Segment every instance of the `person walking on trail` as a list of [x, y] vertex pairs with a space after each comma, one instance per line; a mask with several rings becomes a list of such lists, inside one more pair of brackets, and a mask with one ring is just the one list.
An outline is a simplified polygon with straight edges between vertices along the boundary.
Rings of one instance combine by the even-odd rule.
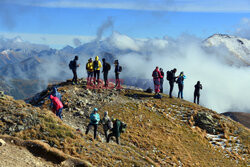
[[87, 85], [91, 84], [91, 81], [93, 77], [94, 71], [93, 65], [93, 61], [91, 57], [88, 61], [87, 65], [86, 63], [87, 77]]
[[175, 74], [177, 71], [175, 67], [173, 70], [167, 72], [167, 80], [169, 81], [170, 89], [169, 93], [169, 97], [172, 98], [172, 92], [174, 87], [174, 83], [176, 80]]
[[74, 60], [70, 61], [69, 66], [70, 69], [72, 70], [73, 74], [72, 84], [75, 85], [73, 84], [78, 84], [77, 81], [78, 77], [77, 79], [77, 69], [80, 65], [81, 64], [77, 64], [78, 58], [78, 56], [75, 56]]
[[103, 126], [104, 134], [107, 141], [108, 137], [108, 133], [107, 135], [108, 131], [109, 130], [113, 128], [113, 124], [109, 116], [108, 117], [108, 112], [106, 112], [108, 111], [104, 112], [104, 116], [101, 121], [101, 123]]
[[98, 113], [97, 114], [98, 109], [96, 108], [94, 108], [94, 109], [90, 116], [90, 122], [87, 127], [86, 132], [85, 134], [87, 135], [89, 131], [92, 126], [94, 127], [94, 139], [96, 139], [97, 135], [97, 130], [98, 124], [100, 120], [100, 117]]
[[100, 61], [98, 56], [96, 56], [95, 59], [94, 63], [93, 61], [94, 75], [94, 82], [95, 84], [99, 84], [100, 74], [100, 70], [102, 67], [102, 65]]
[[[58, 92], [56, 87], [54, 86], [52, 89], [51, 96], [52, 94], [55, 98], [56, 96], [62, 103], [62, 97], [60, 93]], [[53, 107], [53, 103], [51, 98], [50, 100], [51, 102], [50, 107], [52, 108]]]
[[51, 95], [50, 96], [51, 101], [52, 99], [53, 106], [52, 111], [57, 114], [55, 115], [58, 116], [62, 121], [62, 114], [61, 116], [62, 113], [63, 105], [61, 101], [60, 101], [58, 97]]
[[185, 77], [184, 72], [181, 72], [179, 76], [177, 78], [177, 82], [179, 90], [178, 94], [178, 98], [182, 97], [180, 98], [183, 99], [183, 95], [184, 83], [184, 79], [186, 79], [186, 75]]
[[164, 73], [162, 68], [160, 68], [161, 75], [160, 82], [160, 93], [163, 93], [163, 87], [164, 77]]
[[115, 65], [115, 77], [116, 81], [115, 88], [118, 87], [120, 87], [120, 80], [119, 76], [122, 70], [122, 68], [119, 64], [119, 61], [117, 60], [116, 59], [114, 63]]
[[108, 87], [108, 73], [111, 68], [110, 64], [106, 62], [105, 58], [102, 59], [103, 63], [103, 72], [102, 70], [104, 81], [104, 87]]
[[111, 137], [114, 136], [116, 139], [116, 143], [119, 144], [120, 144], [119, 138], [121, 133], [122, 133], [122, 122], [120, 120], [116, 119], [113, 118], [112, 120], [113, 124], [113, 128], [111, 130], [112, 132], [108, 135], [107, 142], [108, 144], [109, 142]]
[[155, 90], [155, 94], [159, 94], [160, 90], [160, 78], [162, 78], [161, 73], [159, 70], [158, 65], [153, 72], [152, 75], [154, 83]]
[[195, 87], [194, 96], [194, 103], [196, 103], [196, 98], [197, 100], [197, 104], [199, 104], [200, 92], [201, 88], [202, 90], [202, 84], [201, 86], [200, 81], [197, 81], [197, 84], [193, 87]]

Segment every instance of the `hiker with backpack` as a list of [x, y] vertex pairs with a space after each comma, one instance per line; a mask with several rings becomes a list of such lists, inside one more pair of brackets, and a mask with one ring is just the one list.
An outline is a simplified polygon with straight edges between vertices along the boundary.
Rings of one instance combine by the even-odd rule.
[[114, 63], [115, 65], [115, 77], [116, 81], [115, 88], [118, 87], [120, 87], [120, 81], [119, 76], [122, 70], [122, 68], [119, 64], [119, 61], [117, 60], [116, 59]]
[[164, 77], [164, 73], [162, 68], [160, 68], [161, 75], [160, 82], [160, 93], [163, 93], [163, 87]]
[[78, 84], [77, 81], [78, 77], [77, 79], [77, 69], [80, 65], [81, 64], [77, 64], [78, 58], [78, 56], [75, 56], [74, 60], [70, 61], [69, 66], [70, 69], [72, 70], [73, 74], [72, 84], [75, 85], [73, 84]]
[[98, 109], [96, 108], [95, 107], [93, 111], [90, 115], [90, 122], [87, 127], [85, 134], [87, 135], [89, 131], [92, 126], [94, 127], [94, 139], [96, 139], [97, 135], [97, 130], [98, 124], [100, 120], [100, 117], [98, 113], [97, 114]]
[[92, 58], [91, 57], [88, 61], [87, 65], [86, 63], [87, 77], [87, 85], [90, 85], [91, 83], [91, 79], [92, 81], [94, 71]]
[[155, 93], [156, 95], [159, 94], [160, 90], [160, 78], [162, 78], [161, 72], [159, 70], [158, 65], [153, 72], [152, 75], [155, 89]]
[[108, 138], [108, 130], [112, 129], [113, 128], [113, 124], [109, 116], [108, 117], [108, 112], [106, 112], [108, 111], [104, 112], [104, 116], [101, 121], [101, 123], [103, 126], [104, 134], [107, 142]]
[[174, 86], [174, 82], [176, 82], [176, 78], [178, 77], [175, 77], [175, 74], [177, 70], [175, 67], [173, 70], [169, 71], [167, 71], [167, 80], [169, 81], [170, 89], [169, 93], [169, 97], [172, 98], [172, 93]]
[[[54, 86], [52, 89], [51, 96], [52, 94], [55, 98], [56, 96], [61, 102], [62, 100], [62, 98], [60, 93], [58, 92], [56, 87]], [[52, 108], [53, 107], [53, 103], [51, 98], [50, 100], [51, 102], [50, 107]]]
[[181, 72], [179, 76], [177, 78], [177, 82], [179, 90], [178, 94], [178, 98], [182, 97], [180, 98], [183, 99], [183, 95], [184, 83], [184, 79], [186, 79], [186, 75], [185, 77], [184, 72]]
[[120, 144], [119, 138], [121, 133], [124, 133], [125, 131], [125, 129], [127, 125], [121, 121], [117, 119], [112, 118], [114, 119], [112, 119], [113, 124], [113, 128], [111, 130], [112, 132], [108, 135], [107, 142], [108, 144], [109, 142], [111, 137], [114, 136], [115, 136], [116, 140], [116, 143], [119, 144]]
[[100, 69], [102, 66], [101, 61], [100, 61], [98, 56], [96, 56], [95, 59], [94, 63], [93, 61], [94, 75], [94, 82], [95, 84], [99, 84], [100, 73]]
[[197, 100], [197, 104], [199, 104], [200, 92], [201, 88], [202, 90], [202, 86], [200, 82], [201, 81], [197, 81], [197, 84], [193, 87], [195, 87], [194, 96], [194, 103], [196, 103], [196, 98]]
[[103, 69], [102, 74], [103, 72], [104, 84], [105, 82], [104, 87], [108, 87], [108, 73], [111, 68], [110, 64], [106, 62], [105, 58], [102, 59], [103, 63]]
[[57, 116], [62, 120], [62, 114], [61, 116], [62, 113], [63, 105], [61, 101], [60, 101], [58, 97], [51, 95], [49, 97], [51, 100], [53, 104], [53, 106], [52, 110], [56, 115]]

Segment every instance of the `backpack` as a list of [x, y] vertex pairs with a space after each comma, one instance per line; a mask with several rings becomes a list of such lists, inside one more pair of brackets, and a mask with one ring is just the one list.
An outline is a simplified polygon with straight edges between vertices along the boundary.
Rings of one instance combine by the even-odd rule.
[[158, 72], [155, 70], [153, 72], [153, 78], [158, 78], [159, 76]]
[[99, 62], [95, 60], [93, 63], [94, 70], [95, 70], [99, 67], [98, 63]]
[[154, 98], [159, 99], [163, 98], [162, 97], [162, 95], [158, 94], [154, 96]]
[[167, 71], [167, 79], [168, 81], [171, 80], [171, 73], [172, 75], [171, 71]]
[[121, 123], [120, 128], [120, 132], [123, 133], [125, 132], [127, 125], [127, 124], [121, 121], [120, 120]]
[[181, 77], [178, 77], [177, 82], [178, 84], [182, 84], [183, 80], [184, 80], [183, 76], [179, 76]]
[[119, 66], [118, 71], [121, 72], [122, 72], [122, 66]]
[[72, 59], [69, 64], [69, 69], [72, 70], [73, 68], [74, 61]]
[[153, 91], [150, 87], [144, 92], [148, 93], [152, 93]]
[[111, 68], [110, 64], [108, 63], [106, 63], [107, 70], [109, 71]]

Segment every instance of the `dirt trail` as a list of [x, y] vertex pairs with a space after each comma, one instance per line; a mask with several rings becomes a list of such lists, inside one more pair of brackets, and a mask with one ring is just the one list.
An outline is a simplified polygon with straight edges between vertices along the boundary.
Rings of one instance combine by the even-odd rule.
[[44, 159], [35, 156], [31, 153], [25, 148], [23, 147], [17, 146], [13, 144], [6, 143], [6, 145], [2, 146], [0, 146], [0, 167], [59, 167], [60, 165], [53, 164], [52, 162], [45, 161]]

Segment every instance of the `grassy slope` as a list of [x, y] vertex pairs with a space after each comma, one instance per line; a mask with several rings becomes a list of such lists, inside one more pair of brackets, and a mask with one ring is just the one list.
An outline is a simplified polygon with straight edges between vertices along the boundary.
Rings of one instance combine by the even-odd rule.
[[[66, 125], [49, 111], [45, 109], [41, 110], [25, 104], [20, 101], [16, 102], [10, 98], [4, 100], [0, 100], [0, 105], [6, 107], [16, 105], [20, 109], [12, 112], [13, 115], [23, 115], [22, 110], [33, 110], [32, 114], [36, 113], [41, 121], [31, 129], [24, 130], [13, 135], [24, 139], [39, 139], [53, 144], [65, 153], [88, 161], [94, 165], [99, 166], [148, 166], [152, 165], [159, 166], [175, 166], [181, 163], [185, 166], [246, 166], [247, 161], [241, 160], [241, 155], [235, 154], [230, 154], [230, 158], [225, 157], [221, 149], [215, 149], [208, 141], [205, 137], [205, 132], [198, 128], [191, 128], [192, 120], [188, 123], [180, 121], [176, 115], [179, 107], [183, 107], [188, 108], [195, 113], [207, 109], [185, 101], [181, 101], [177, 99], [170, 99], [164, 96], [163, 100], [152, 99], [150, 94], [133, 90], [121, 92], [120, 97], [127, 102], [106, 103], [102, 105], [101, 110], [108, 110], [110, 115], [125, 121], [128, 125], [127, 132], [121, 135], [121, 139], [122, 145], [117, 145], [114, 143], [107, 144], [103, 143], [98, 140], [92, 142], [92, 135], [85, 135]], [[232, 122], [224, 123], [225, 136], [232, 134], [236, 130], [241, 129], [239, 133], [242, 142], [246, 147], [248, 151], [243, 154], [248, 154], [249, 159], [249, 131], [238, 123]], [[66, 86], [59, 89], [71, 89], [71, 86]], [[131, 98], [137, 93], [137, 98], [135, 101]], [[5, 123], [0, 121], [0, 126], [6, 126]], [[70, 98], [70, 95], [64, 94], [65, 97]], [[103, 131], [100, 126], [98, 131]], [[238, 164], [232, 159], [238, 160]], [[10, 110], [4, 112], [11, 112]]]

